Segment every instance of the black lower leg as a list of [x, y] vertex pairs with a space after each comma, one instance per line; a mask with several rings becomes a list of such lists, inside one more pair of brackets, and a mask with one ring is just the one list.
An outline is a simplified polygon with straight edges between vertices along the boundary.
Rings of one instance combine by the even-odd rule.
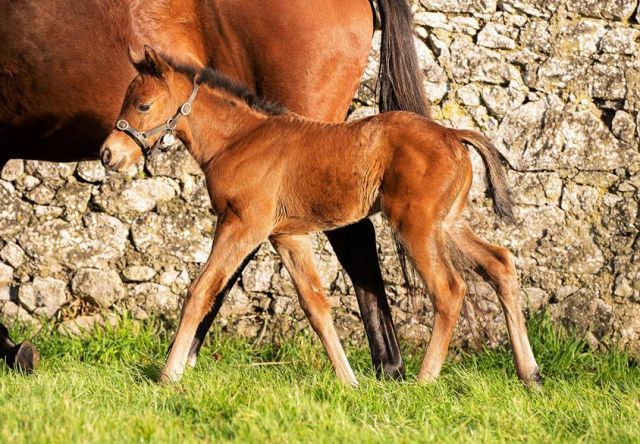
[[373, 364], [378, 376], [384, 374], [396, 379], [402, 379], [405, 373], [404, 366], [397, 339], [377, 257], [375, 238], [375, 232], [371, 221], [367, 219], [356, 224], [326, 233], [340, 262], [351, 279], [354, 287], [370, 348]]
[[0, 358], [12, 367], [14, 361], [16, 349], [16, 345], [10, 338], [8, 330], [4, 325], [0, 323]]

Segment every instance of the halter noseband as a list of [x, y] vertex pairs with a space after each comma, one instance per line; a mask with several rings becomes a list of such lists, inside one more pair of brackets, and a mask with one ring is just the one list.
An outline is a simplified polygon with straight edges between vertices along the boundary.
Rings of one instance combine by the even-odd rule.
[[[163, 124], [146, 131], [141, 131], [133, 127], [126, 120], [121, 119], [116, 122], [115, 129], [124, 132], [132, 138], [138, 145], [141, 149], [144, 157], [149, 157], [156, 147], [165, 152], [175, 141], [175, 137], [174, 132], [181, 117], [191, 114], [193, 101], [195, 100], [199, 87], [199, 85], [194, 78], [194, 83], [192, 91], [187, 101], [182, 104], [174, 115]], [[154, 145], [150, 145], [148, 138], [158, 133], [162, 133]]]

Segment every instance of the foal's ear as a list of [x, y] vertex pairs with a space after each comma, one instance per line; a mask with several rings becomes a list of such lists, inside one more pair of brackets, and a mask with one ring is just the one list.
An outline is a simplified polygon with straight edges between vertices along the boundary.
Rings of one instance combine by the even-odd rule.
[[145, 45], [145, 59], [147, 66], [148, 72], [156, 77], [163, 78], [165, 74], [169, 72], [170, 68], [166, 61], [162, 57], [158, 55], [152, 47]]
[[130, 62], [137, 71], [141, 72], [145, 70], [146, 61], [143, 55], [136, 51], [129, 45], [127, 54]]

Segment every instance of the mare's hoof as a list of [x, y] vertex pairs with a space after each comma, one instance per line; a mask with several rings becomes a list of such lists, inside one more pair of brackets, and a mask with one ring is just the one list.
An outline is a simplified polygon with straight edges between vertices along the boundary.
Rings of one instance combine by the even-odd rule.
[[24, 341], [16, 347], [16, 352], [13, 361], [9, 364], [11, 368], [28, 374], [36, 370], [39, 364], [40, 358], [40, 354], [30, 341]]
[[403, 381], [405, 378], [405, 370], [403, 362], [401, 361], [395, 363], [385, 363], [380, 367], [378, 368], [377, 375], [379, 379], [386, 378], [390, 378], [397, 381]]

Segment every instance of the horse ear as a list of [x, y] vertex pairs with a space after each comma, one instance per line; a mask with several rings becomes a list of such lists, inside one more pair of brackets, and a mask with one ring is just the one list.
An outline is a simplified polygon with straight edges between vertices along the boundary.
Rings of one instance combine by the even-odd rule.
[[158, 55], [152, 47], [145, 45], [145, 59], [149, 72], [153, 75], [160, 78], [164, 77], [166, 73], [170, 70], [169, 66], [163, 58]]
[[138, 72], [143, 72], [146, 64], [146, 61], [143, 55], [136, 51], [129, 45], [127, 54], [130, 62]]

